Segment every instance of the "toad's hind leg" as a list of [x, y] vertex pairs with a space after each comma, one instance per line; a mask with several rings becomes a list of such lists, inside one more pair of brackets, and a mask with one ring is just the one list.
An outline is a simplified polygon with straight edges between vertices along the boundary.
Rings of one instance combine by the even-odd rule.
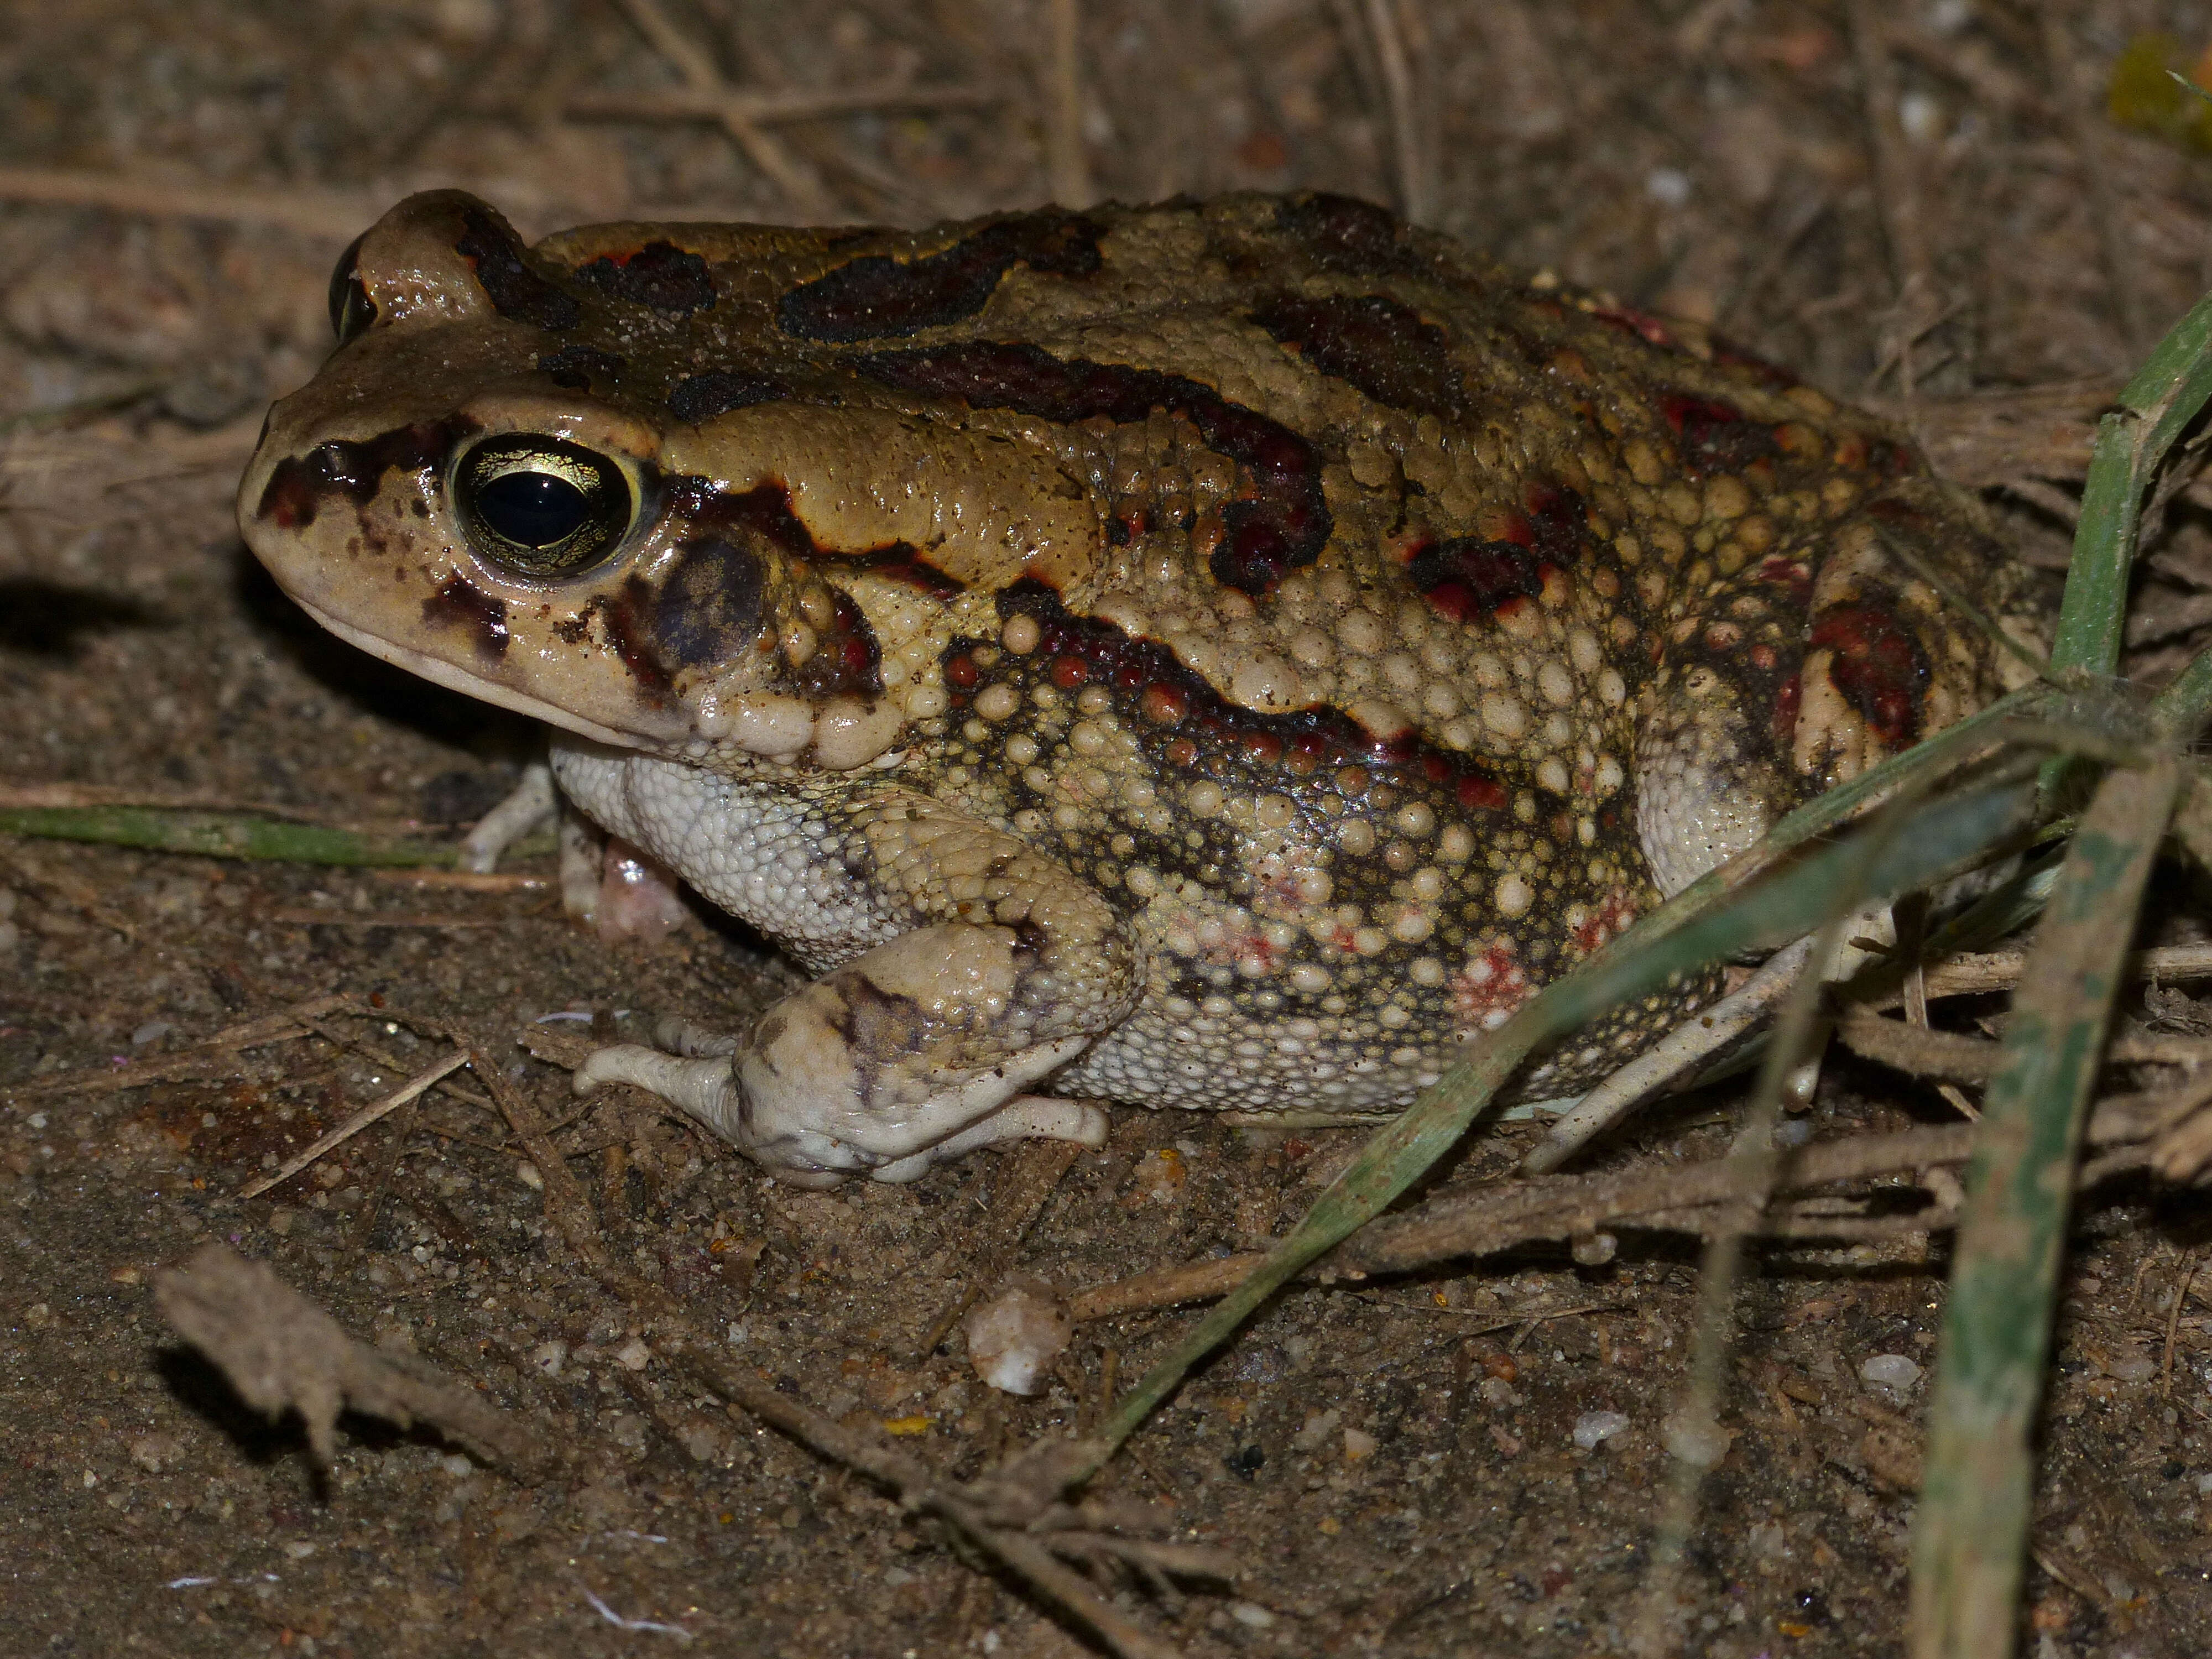
[[[1109, 1126], [1105, 1113], [1095, 1105], [1021, 1092], [1024, 1085], [1054, 1071], [1087, 1045], [1088, 1036], [1074, 1036], [1041, 1044], [953, 1087], [938, 1086], [901, 1106], [826, 1076], [837, 1062], [811, 1041], [801, 1020], [738, 1060], [736, 1042], [684, 1029], [678, 1041], [691, 1053], [674, 1054], [635, 1044], [597, 1050], [574, 1073], [580, 1094], [614, 1080], [640, 1086], [682, 1109], [794, 1186], [833, 1187], [857, 1170], [889, 1183], [913, 1181], [932, 1166], [982, 1147], [1029, 1137], [1071, 1140], [1094, 1149], [1103, 1145]], [[817, 985], [778, 1006], [781, 1015], [789, 1004], [833, 988]]]

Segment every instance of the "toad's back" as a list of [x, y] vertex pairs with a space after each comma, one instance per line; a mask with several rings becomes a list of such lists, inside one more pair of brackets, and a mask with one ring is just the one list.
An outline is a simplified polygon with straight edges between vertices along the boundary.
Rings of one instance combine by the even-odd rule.
[[[969, 1033], [928, 1074], [971, 1076], [989, 1055], [1069, 1039], [1054, 1087], [1123, 1100], [1305, 1115], [1401, 1105], [1450, 1052], [1802, 799], [1971, 710], [1998, 689], [1990, 651], [1914, 572], [1931, 568], [2015, 609], [1994, 550], [1894, 431], [1698, 334], [1555, 288], [1516, 283], [1455, 244], [1346, 198], [1312, 196], [1020, 214], [915, 233], [615, 224], [524, 246], [479, 203], [416, 198], [370, 234], [333, 297], [357, 339], [277, 415], [241, 499], [250, 538], [289, 589], [352, 639], [593, 739], [556, 757], [571, 794], [826, 970], [916, 933], [1007, 915], [1006, 883], [1068, 899], [1066, 915], [1021, 898], [1005, 996], [1020, 1003], [1024, 960], [1079, 1017], [943, 1015]], [[518, 473], [617, 501], [565, 541], [509, 532], [495, 496]], [[1657, 1006], [1624, 1016], [1551, 1064], [1550, 1084], [1571, 1085], [1646, 1038]], [[966, 837], [998, 849], [973, 867], [940, 854]]]

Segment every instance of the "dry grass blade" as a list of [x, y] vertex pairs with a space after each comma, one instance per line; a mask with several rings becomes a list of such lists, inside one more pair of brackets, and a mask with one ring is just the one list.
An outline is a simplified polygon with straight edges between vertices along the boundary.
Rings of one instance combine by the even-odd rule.
[[332, 1149], [418, 1097], [442, 1079], [468, 1062], [470, 1056], [465, 1051], [453, 1054], [419, 1073], [395, 1091], [361, 1109], [272, 1171], [247, 1183], [238, 1191], [240, 1198], [252, 1198], [284, 1182]]
[[73, 1094], [106, 1094], [166, 1081], [227, 1074], [236, 1068], [225, 1063], [226, 1058], [245, 1049], [300, 1039], [311, 1032], [319, 1017], [353, 1006], [352, 998], [331, 993], [312, 998], [277, 1012], [233, 1025], [179, 1053], [120, 1066], [106, 1066], [41, 1079], [26, 1084], [9, 1085], [9, 1093], [19, 1099]]
[[196, 219], [237, 224], [272, 226], [340, 242], [351, 237], [374, 218], [381, 204], [350, 193], [294, 188], [284, 190], [234, 188], [161, 178], [21, 167], [0, 167], [0, 200], [52, 206], [97, 208], [136, 216]]
[[1946, 1316], [1923, 1498], [1915, 1522], [1911, 1649], [1918, 1659], [2003, 1659], [2012, 1652], [2034, 1467], [2028, 1443], [2042, 1393], [2074, 1163], [2127, 939], [2180, 782], [2179, 764], [2167, 759], [2107, 776], [2081, 822], [2013, 1006], [2002, 1066], [1987, 1091]]

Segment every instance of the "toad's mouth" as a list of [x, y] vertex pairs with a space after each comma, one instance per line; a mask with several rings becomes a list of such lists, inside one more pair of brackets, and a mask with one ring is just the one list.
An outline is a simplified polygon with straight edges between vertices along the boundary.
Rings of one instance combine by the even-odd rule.
[[647, 748], [655, 741], [650, 734], [615, 730], [503, 684], [481, 678], [444, 659], [392, 642], [348, 624], [312, 603], [293, 595], [295, 601], [315, 622], [346, 642], [374, 657], [445, 688], [548, 723], [611, 746], [629, 749]]

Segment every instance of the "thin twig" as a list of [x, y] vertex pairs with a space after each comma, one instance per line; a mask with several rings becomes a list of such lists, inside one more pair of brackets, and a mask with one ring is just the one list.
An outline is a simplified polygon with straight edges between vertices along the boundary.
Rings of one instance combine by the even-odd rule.
[[[1558, 1176], [1449, 1188], [1407, 1214], [1381, 1218], [1313, 1265], [1302, 1277], [1326, 1284], [1418, 1270], [1442, 1261], [1495, 1254], [1540, 1240], [1563, 1240], [1621, 1227], [1703, 1233], [1711, 1220], [1704, 1212], [1733, 1195], [1725, 1158], [1685, 1166], [1642, 1164], [1604, 1176]], [[1976, 1125], [1962, 1122], [1820, 1143], [1799, 1149], [1782, 1160], [1773, 1189], [1779, 1194], [1961, 1164], [1972, 1155]], [[1263, 1250], [1187, 1261], [1093, 1287], [1068, 1299], [1072, 1317], [1087, 1322], [1212, 1300], [1231, 1291], [1266, 1257]], [[2078, 1183], [2085, 1191], [2114, 1173], [2142, 1165], [2158, 1139], [2191, 1120], [2175, 1118], [2166, 1103], [2185, 1095], [2155, 1097], [2161, 1109], [2145, 1110], [2152, 1097], [2124, 1096], [2100, 1103], [2090, 1118], [2087, 1139], [2119, 1161], [2084, 1165]], [[1940, 1231], [1952, 1224], [1948, 1207], [1904, 1218], [1821, 1217], [1800, 1209], [1769, 1212], [1757, 1230], [1761, 1236], [1790, 1238]]]
[[677, 27], [656, 0], [617, 0], [649, 45], [679, 74], [693, 94], [717, 100], [714, 117], [750, 162], [783, 193], [793, 211], [805, 220], [818, 220], [834, 216], [833, 205], [817, 178], [775, 137], [763, 130], [757, 118], [737, 98], [708, 54]]
[[1049, 46], [1043, 66], [1042, 104], [1048, 188], [1054, 200], [1068, 208], [1089, 206], [1095, 198], [1083, 128], [1083, 100], [1080, 67], [1080, 9], [1076, 0], [1048, 0], [1047, 10]]
[[1433, 197], [1413, 74], [1395, 0], [1364, 0], [1364, 21], [1374, 46], [1390, 132], [1400, 215], [1412, 222], [1425, 222], [1433, 208]]
[[352, 1006], [351, 998], [331, 993], [307, 1000], [287, 1008], [226, 1028], [189, 1048], [157, 1059], [119, 1066], [100, 1066], [6, 1086], [19, 1099], [63, 1094], [105, 1094], [166, 1081], [190, 1079], [212, 1060], [245, 1049], [296, 1040], [311, 1033], [313, 1021], [324, 1014]]
[[32, 204], [96, 209], [133, 215], [269, 226], [337, 241], [349, 238], [374, 219], [381, 204], [353, 194], [301, 189], [232, 188], [161, 177], [20, 167], [0, 167], [0, 200]]
[[803, 120], [860, 112], [983, 107], [1005, 101], [1006, 93], [990, 87], [916, 85], [896, 82], [843, 89], [770, 91], [686, 87], [646, 92], [581, 94], [568, 100], [563, 111], [571, 119], [634, 120], [721, 119], [734, 109], [757, 125]]
[[2189, 1268], [2178, 1285], [2166, 1328], [2161, 1368], [2161, 1398], [2171, 1401], [2172, 1390], [2172, 1376], [2179, 1324], [2187, 1297], [2202, 1263], [2201, 1253], [2193, 1248], [2185, 1255]]
[[1015, 1253], [1082, 1148], [1074, 1142], [1050, 1140], [1023, 1141], [1006, 1155], [994, 1194], [995, 1200], [988, 1234], [970, 1241], [965, 1285], [949, 1299], [915, 1349], [914, 1363], [918, 1365], [927, 1359], [957, 1321], [971, 1307], [983, 1290], [1002, 1277], [1012, 1265]]
[[[2015, 950], [1954, 957], [1926, 969], [1928, 996], [1933, 1000], [2012, 989], [2018, 982], [2027, 958], [2025, 951]], [[2159, 947], [2131, 953], [2123, 961], [2121, 971], [2130, 980], [2161, 981], [2187, 981], [2212, 978], [2212, 944]]]

